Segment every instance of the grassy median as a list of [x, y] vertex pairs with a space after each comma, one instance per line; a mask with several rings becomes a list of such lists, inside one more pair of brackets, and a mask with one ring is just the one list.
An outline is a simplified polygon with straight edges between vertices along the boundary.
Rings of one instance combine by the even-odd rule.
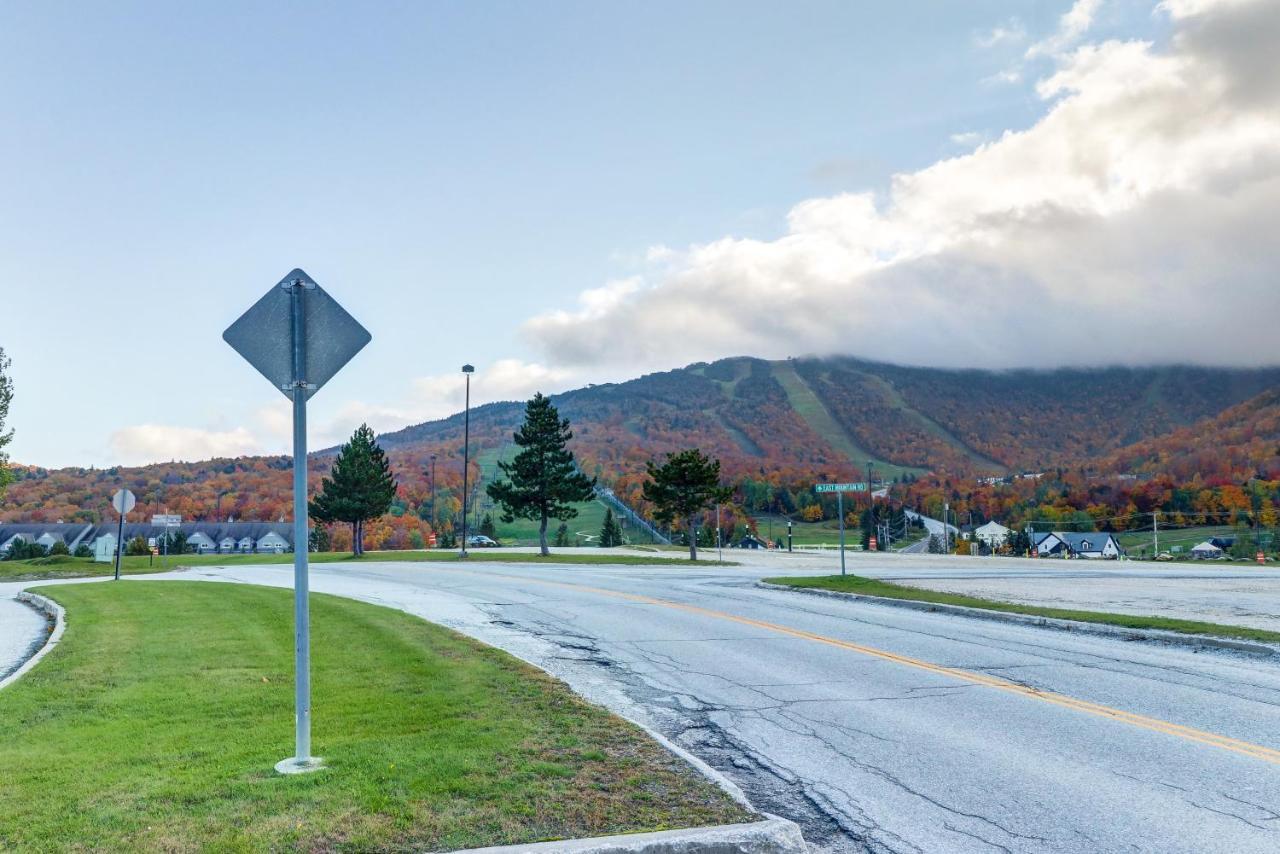
[[292, 594], [284, 590], [194, 582], [133, 582], [44, 588], [69, 612], [64, 641], [20, 681], [0, 692], [0, 850], [433, 850], [745, 821], [744, 810], [632, 725], [576, 697], [561, 683], [503, 653], [398, 611], [323, 595], [313, 595], [314, 750], [330, 767], [301, 777], [278, 777], [272, 765], [293, 751]]
[[[667, 565], [736, 566], [735, 562], [698, 559], [694, 562], [675, 558], [651, 557], [631, 554], [615, 554], [603, 549], [582, 548], [556, 551], [546, 558], [536, 553], [494, 551], [472, 548], [467, 559], [460, 558], [455, 550], [385, 551], [369, 552], [356, 559], [348, 553], [322, 552], [310, 554], [310, 563], [377, 562], [489, 562], [527, 564], [633, 565], [638, 566]], [[100, 577], [114, 574], [113, 563], [95, 563], [92, 558], [55, 556], [28, 560], [0, 561], [0, 581], [50, 580], [77, 577]], [[197, 566], [293, 564], [293, 554], [216, 554], [161, 557], [130, 556], [123, 559], [122, 574], [144, 574]]]
[[804, 588], [814, 588], [854, 594], [933, 603], [1083, 622], [1104, 624], [1137, 629], [1154, 629], [1188, 634], [1213, 636], [1280, 644], [1280, 632], [1240, 626], [1181, 619], [1046, 607], [1006, 602], [919, 588], [854, 575], [817, 577], [779, 577], [762, 579], [768, 583]]

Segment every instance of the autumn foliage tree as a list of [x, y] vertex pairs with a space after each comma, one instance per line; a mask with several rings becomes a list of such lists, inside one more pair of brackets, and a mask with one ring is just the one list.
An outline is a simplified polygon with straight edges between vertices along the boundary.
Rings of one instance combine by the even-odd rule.
[[376, 442], [374, 432], [366, 425], [362, 425], [341, 449], [328, 477], [323, 478], [320, 492], [309, 504], [310, 515], [319, 522], [326, 523], [341, 522], [350, 524], [352, 531], [352, 551], [355, 556], [363, 554], [363, 526], [367, 520], [378, 518], [387, 512], [395, 496], [397, 485], [385, 453]]
[[538, 392], [526, 405], [524, 421], [512, 438], [519, 450], [511, 462], [502, 461], [497, 464], [505, 478], [489, 484], [486, 489], [488, 496], [503, 508], [503, 521], [509, 523], [517, 517], [538, 521], [541, 555], [549, 555], [547, 532], [549, 519], [568, 520], [578, 515], [573, 504], [592, 500], [596, 481], [579, 472], [572, 452], [566, 446], [573, 436], [567, 419], [562, 419], [556, 408], [547, 397]]
[[694, 529], [696, 517], [716, 503], [729, 500], [733, 490], [720, 486], [721, 469], [720, 461], [706, 456], [698, 449], [689, 449], [668, 455], [666, 462], [659, 466], [650, 461], [647, 465], [648, 481], [644, 484], [643, 497], [655, 506], [655, 519], [665, 524], [673, 524], [678, 521], [683, 522], [687, 529], [691, 560], [697, 560], [697, 545]]

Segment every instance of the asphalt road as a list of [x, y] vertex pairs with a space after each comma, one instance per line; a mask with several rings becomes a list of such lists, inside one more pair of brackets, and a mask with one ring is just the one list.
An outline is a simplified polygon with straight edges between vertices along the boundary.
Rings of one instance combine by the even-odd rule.
[[[559, 676], [581, 693], [660, 731], [729, 776], [760, 808], [797, 820], [816, 850], [894, 852], [1074, 851], [1231, 852], [1280, 851], [1280, 666], [1262, 657], [1179, 649], [764, 590], [753, 585], [761, 575], [813, 571], [832, 559], [760, 554], [741, 568], [528, 566], [492, 563], [316, 565], [312, 572], [313, 589], [401, 608], [500, 646]], [[235, 567], [177, 572], [170, 577], [290, 585], [289, 567]], [[921, 557], [884, 565], [900, 574], [955, 575], [955, 562]], [[1025, 572], [1014, 561], [991, 568], [964, 564], [973, 575]], [[315, 740], [322, 752], [326, 734], [323, 704], [315, 708]], [[865, 555], [851, 571], [873, 574], [877, 558]]]

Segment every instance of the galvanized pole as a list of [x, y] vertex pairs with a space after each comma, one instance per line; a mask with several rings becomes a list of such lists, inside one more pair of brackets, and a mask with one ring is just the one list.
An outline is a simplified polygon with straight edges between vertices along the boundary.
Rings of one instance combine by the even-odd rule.
[[474, 369], [471, 365], [467, 364], [462, 369], [466, 378], [466, 385], [464, 409], [464, 455], [462, 508], [462, 535], [460, 557], [467, 558], [468, 512], [469, 435], [469, 386], [470, 376]]
[[[124, 550], [123, 536], [124, 512], [119, 512], [118, 535], [116, 546], [115, 564], [114, 571], [114, 580], [120, 580], [121, 562]], [[128, 506], [122, 503], [122, 506]]]
[[716, 509], [716, 518], [717, 522], [716, 527], [716, 533], [718, 561], [723, 561], [722, 549], [722, 545], [721, 541], [722, 537], [721, 518], [721, 505], [717, 502]]
[[307, 770], [316, 764], [311, 755], [311, 700], [309, 662], [309, 602], [306, 411], [306, 364], [305, 285], [301, 280], [291, 282], [293, 357], [293, 448], [295, 633], [295, 756], [276, 768], [287, 773]]
[[845, 522], [843, 510], [843, 492], [837, 491], [838, 510], [839, 520], [839, 542], [841, 573], [842, 576], [846, 574], [845, 557]]

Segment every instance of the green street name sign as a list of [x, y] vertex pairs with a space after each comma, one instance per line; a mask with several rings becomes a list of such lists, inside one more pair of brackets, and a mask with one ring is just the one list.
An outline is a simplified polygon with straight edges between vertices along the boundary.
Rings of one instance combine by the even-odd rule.
[[861, 492], [865, 492], [867, 487], [866, 482], [858, 482], [856, 483], [827, 483], [814, 485], [814, 491], [818, 493]]

